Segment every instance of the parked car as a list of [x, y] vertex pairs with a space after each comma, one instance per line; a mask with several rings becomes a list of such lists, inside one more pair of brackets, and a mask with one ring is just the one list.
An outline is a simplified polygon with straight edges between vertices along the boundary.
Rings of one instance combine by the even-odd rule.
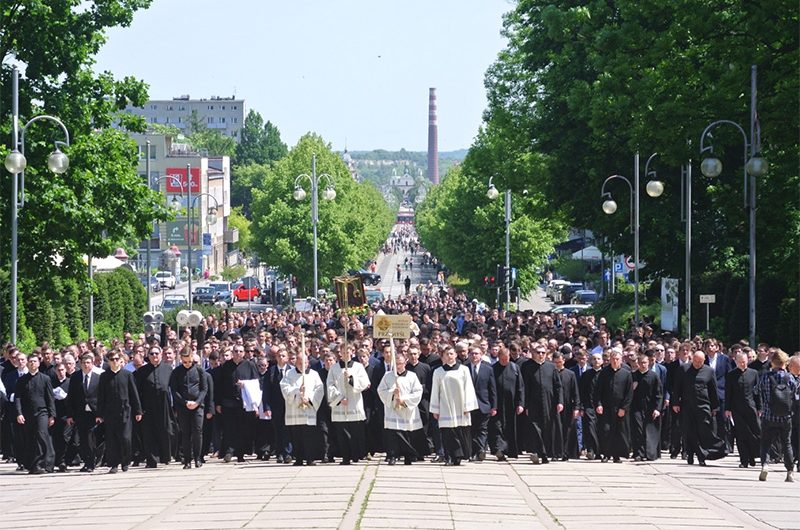
[[598, 300], [598, 296], [597, 291], [585, 289], [574, 291], [571, 300], [571, 304], [588, 304], [590, 305], [594, 303]]
[[572, 296], [576, 291], [585, 289], [584, 283], [575, 282], [564, 286], [557, 290], [557, 298], [554, 300], [556, 303], [563, 304], [569, 303], [572, 298]]
[[[158, 279], [151, 275], [150, 278], [150, 288], [152, 292], [157, 292], [161, 290], [161, 285]], [[147, 288], [147, 281], [146, 277], [140, 277], [140, 281], [145, 288]]]
[[217, 299], [216, 293], [213, 288], [209, 287], [201, 287], [196, 288], [192, 294], [193, 303], [198, 304], [213, 304]]
[[351, 269], [347, 272], [352, 276], [356, 276], [361, 277], [364, 286], [374, 286], [378, 285], [381, 281], [381, 275], [369, 271], [364, 269]]
[[260, 281], [256, 277], [252, 276], [247, 276], [239, 279], [236, 283], [242, 283], [245, 287], [249, 288], [256, 287], [260, 289], [261, 285]]
[[208, 284], [210, 288], [213, 289], [216, 297], [215, 301], [224, 302], [229, 305], [232, 305], [234, 303], [233, 296], [233, 291], [232, 286], [230, 282], [212, 282]]
[[384, 301], [385, 297], [381, 290], [369, 290], [365, 289], [364, 291], [367, 304], [371, 305], [376, 302], [379, 303]]
[[545, 292], [546, 296], [554, 300], [555, 292], [557, 286], [562, 285], [566, 285], [572, 282], [568, 280], [559, 279], [555, 279], [550, 281], [546, 287]]
[[177, 284], [177, 281], [175, 277], [171, 272], [167, 271], [160, 271], [155, 274], [155, 277], [159, 282], [162, 288], [175, 289]]
[[566, 304], [554, 307], [552, 310], [553, 313], [560, 314], [570, 315], [581, 312], [589, 308], [590, 306], [586, 304]]
[[244, 301], [255, 301], [260, 295], [260, 288], [253, 282], [246, 282], [238, 281], [233, 287], [233, 302]]
[[184, 307], [188, 307], [189, 303], [185, 295], [170, 295], [165, 297], [162, 302], [160, 310], [163, 312], [165, 312]]

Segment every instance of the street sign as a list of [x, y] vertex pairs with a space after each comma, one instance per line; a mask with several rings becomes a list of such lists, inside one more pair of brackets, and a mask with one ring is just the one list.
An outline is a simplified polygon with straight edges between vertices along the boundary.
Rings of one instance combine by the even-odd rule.
[[604, 281], [610, 281], [611, 279], [611, 272], [609, 269], [605, 269], [604, 272]]
[[373, 320], [373, 338], [379, 338], [409, 339], [411, 335], [411, 316], [407, 314], [401, 315], [376, 315]]
[[630, 270], [634, 270], [636, 267], [632, 257], [626, 255], [625, 260], [625, 266]]
[[615, 262], [614, 265], [614, 272], [617, 273], [623, 273], [623, 263], [619, 262]]
[[715, 296], [714, 294], [711, 294], [707, 295], [700, 295], [700, 303], [703, 304], [714, 304], [715, 302]]

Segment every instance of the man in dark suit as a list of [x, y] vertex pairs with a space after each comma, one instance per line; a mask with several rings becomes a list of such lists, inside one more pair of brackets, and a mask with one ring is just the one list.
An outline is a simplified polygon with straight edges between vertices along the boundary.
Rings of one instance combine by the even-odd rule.
[[70, 381], [66, 373], [66, 366], [60, 362], [53, 365], [53, 375], [50, 380], [54, 390], [56, 413], [55, 421], [51, 432], [54, 451], [54, 462], [48, 462], [48, 469], [53, 469], [57, 467], [59, 472], [66, 472], [67, 468], [67, 463], [66, 458], [68, 445], [73, 436], [73, 432], [74, 426], [66, 421], [68, 414], [67, 399]]
[[706, 356], [705, 364], [710, 366], [714, 372], [716, 381], [719, 406], [715, 413], [716, 431], [717, 436], [725, 441], [726, 450], [728, 453], [732, 452], [732, 446], [733, 442], [727, 420], [724, 413], [725, 408], [726, 378], [727, 374], [735, 368], [735, 363], [725, 354], [720, 351], [719, 343], [716, 339], [711, 338], [704, 340], [703, 347]]
[[15, 459], [18, 465], [17, 471], [25, 470], [22, 461], [24, 453], [23, 426], [17, 423], [15, 405], [11, 398], [14, 392], [17, 381], [27, 372], [27, 356], [12, 346], [7, 353], [8, 360], [4, 363], [4, 368], [1, 377], [8, 399], [4, 404], [2, 437], [3, 453], [6, 459]]
[[98, 441], [96, 435], [99, 428], [96, 424], [95, 420], [98, 408], [98, 392], [101, 370], [94, 367], [94, 355], [85, 352], [80, 359], [80, 370], [76, 371], [70, 378], [67, 405], [68, 413], [67, 424], [76, 424], [80, 443], [80, 455], [84, 465], [80, 472], [91, 472], [95, 469], [96, 451]]
[[406, 366], [407, 370], [415, 373], [423, 389], [423, 393], [418, 407], [423, 425], [422, 431], [412, 431], [412, 438], [420, 460], [423, 460], [431, 451], [433, 447], [433, 441], [428, 439], [428, 435], [430, 426], [430, 416], [429, 409], [432, 379], [432, 369], [430, 365], [419, 360], [420, 352], [419, 347], [413, 346], [409, 349], [408, 362]]
[[265, 389], [262, 394], [264, 411], [271, 411], [271, 421], [274, 433], [275, 444], [273, 448], [278, 463], [291, 463], [292, 459], [289, 449], [288, 433], [285, 423], [285, 400], [280, 389], [280, 383], [284, 376], [291, 368], [288, 363], [288, 353], [282, 349], [276, 353], [275, 359], [276, 363], [268, 368], [266, 379]]
[[483, 351], [478, 347], [472, 347], [469, 351], [469, 357], [470, 361], [468, 365], [478, 403], [478, 409], [471, 410], [471, 428], [472, 452], [470, 460], [484, 461], [487, 446], [489, 418], [495, 416], [497, 412], [497, 394], [496, 383], [491, 365], [482, 360]]
[[131, 415], [138, 423], [142, 418], [142, 410], [137, 389], [132, 373], [122, 368], [121, 354], [113, 350], [108, 356], [109, 370], [100, 374], [97, 402], [97, 422], [106, 424], [106, 458], [112, 474], [117, 472], [117, 466], [121, 465], [123, 473], [127, 471], [131, 460], [132, 430]]

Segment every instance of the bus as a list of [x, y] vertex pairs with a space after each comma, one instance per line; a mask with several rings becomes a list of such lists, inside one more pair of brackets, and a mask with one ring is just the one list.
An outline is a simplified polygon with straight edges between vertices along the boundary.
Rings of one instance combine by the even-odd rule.
[[407, 206], [401, 205], [399, 208], [397, 216], [397, 224], [414, 224], [414, 212], [413, 208]]

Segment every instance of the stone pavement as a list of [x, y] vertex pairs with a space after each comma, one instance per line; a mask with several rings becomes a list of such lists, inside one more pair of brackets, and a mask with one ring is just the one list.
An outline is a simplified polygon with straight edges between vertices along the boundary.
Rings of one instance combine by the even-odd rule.
[[[419, 282], [426, 286], [429, 280], [436, 284], [436, 269], [433, 267], [422, 267], [422, 257], [418, 254], [414, 256], [407, 252], [399, 251], [395, 254], [380, 254], [377, 260], [377, 271], [381, 276], [381, 281], [378, 287], [387, 297], [391, 296], [394, 300], [405, 293], [403, 281], [408, 274], [412, 281], [411, 289], [412, 293]], [[407, 257], [413, 260], [413, 269], [408, 270], [403, 268], [404, 260]], [[396, 268], [397, 264], [401, 264], [401, 280], [397, 282], [396, 273]]]
[[14, 464], [0, 464], [0, 496], [5, 502], [0, 528], [121, 529], [334, 528], [396, 528], [491, 529], [496, 528], [573, 529], [602, 528], [661, 529], [800, 528], [800, 483], [785, 484], [782, 471], [775, 469], [765, 484], [757, 481], [758, 469], [739, 470], [734, 456], [702, 468], [667, 458], [654, 463], [624, 462], [620, 464], [581, 461], [559, 462], [534, 467], [525, 458], [502, 464], [489, 457], [485, 461], [452, 468], [426, 462], [408, 466], [389, 466], [379, 459], [346, 467], [333, 464], [299, 467], [249, 460], [242, 464], [225, 464], [213, 459], [201, 469], [184, 470], [175, 464], [154, 469], [132, 468], [128, 473], [106, 474], [104, 467], [89, 476], [72, 469], [67, 473], [35, 476], [14, 472]]

